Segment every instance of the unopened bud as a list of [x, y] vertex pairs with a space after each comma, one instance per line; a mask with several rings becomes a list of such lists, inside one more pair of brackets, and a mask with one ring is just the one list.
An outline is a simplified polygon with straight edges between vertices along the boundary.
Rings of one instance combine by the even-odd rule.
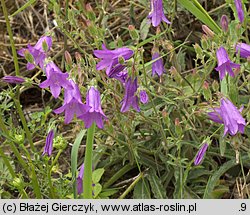
[[66, 63], [69, 65], [72, 65], [72, 59], [70, 53], [66, 50], [64, 54]]
[[203, 85], [204, 90], [205, 89], [208, 89], [209, 88], [209, 84], [206, 80]]
[[86, 7], [87, 15], [88, 19], [92, 21], [95, 21], [96, 17], [92, 7], [91, 8], [91, 4], [89, 2], [87, 5], [86, 3], [85, 9]]
[[75, 52], [75, 58], [78, 63], [81, 61], [82, 57], [80, 53], [79, 52]]
[[228, 25], [229, 21], [227, 16], [226, 15], [222, 15], [220, 22], [220, 24], [222, 28], [223, 31], [226, 32], [228, 31]]
[[214, 36], [214, 32], [209, 28], [205, 25], [202, 25], [202, 29], [206, 35], [210, 37], [211, 38], [215, 37]]
[[90, 3], [87, 3], [86, 5], [86, 9], [88, 12], [92, 12], [93, 10], [93, 8], [92, 8]]
[[130, 35], [133, 40], [138, 40], [139, 39], [139, 35], [138, 32], [133, 25], [129, 25], [128, 28]]
[[175, 118], [175, 126], [180, 126], [180, 123], [179, 118]]

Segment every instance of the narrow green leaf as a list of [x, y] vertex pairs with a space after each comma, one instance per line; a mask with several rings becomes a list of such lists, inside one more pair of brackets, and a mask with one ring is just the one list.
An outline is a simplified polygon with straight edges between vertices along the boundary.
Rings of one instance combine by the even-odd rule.
[[[212, 198], [212, 192], [213, 192], [215, 187], [218, 183], [219, 180], [221, 176], [231, 168], [237, 165], [236, 160], [234, 159], [225, 163], [215, 172], [213, 174], [209, 179], [208, 183], [207, 184], [206, 189], [204, 193], [203, 198], [204, 199]], [[250, 158], [248, 156], [244, 156], [243, 158], [242, 156], [242, 162], [244, 163], [249, 162]]]
[[224, 137], [223, 136], [224, 131], [222, 129], [219, 140], [219, 144], [220, 152], [221, 156], [224, 156], [226, 149], [226, 141]]
[[151, 169], [150, 170], [148, 176], [148, 177], [152, 191], [156, 199], [165, 199], [166, 197], [166, 192], [159, 177], [156, 174], [155, 170]]
[[77, 136], [73, 145], [71, 152], [71, 168], [73, 184], [73, 188], [74, 198], [78, 197], [77, 196], [77, 191], [76, 180], [77, 164], [78, 150], [82, 140], [86, 132], [85, 128], [84, 130], [81, 130], [81, 131]]
[[31, 5], [37, 1], [35, 0], [29, 0], [29, 1], [25, 3], [25, 4], [12, 14], [9, 16], [12, 17], [16, 15], [24, 10]]
[[133, 195], [133, 199], [151, 199], [150, 191], [149, 186], [148, 180], [145, 177], [144, 179], [139, 181], [136, 185], [134, 189]]
[[179, 3], [190, 12], [198, 19], [205, 24], [212, 30], [217, 34], [221, 32], [221, 29], [219, 27], [213, 20], [210, 16], [200, 4], [196, 1], [195, 0], [195, 4], [193, 3], [189, 0], [178, 0]]

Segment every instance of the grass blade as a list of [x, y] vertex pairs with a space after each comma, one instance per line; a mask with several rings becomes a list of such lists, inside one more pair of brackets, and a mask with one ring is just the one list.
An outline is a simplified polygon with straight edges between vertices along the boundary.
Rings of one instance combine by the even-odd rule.
[[188, 0], [178, 0], [179, 3], [190, 12], [198, 19], [205, 24], [210, 28], [217, 34], [221, 32], [221, 30], [219, 26], [218, 26], [207, 12], [199, 3], [199, 2], [193, 0], [193, 2], [192, 2]]

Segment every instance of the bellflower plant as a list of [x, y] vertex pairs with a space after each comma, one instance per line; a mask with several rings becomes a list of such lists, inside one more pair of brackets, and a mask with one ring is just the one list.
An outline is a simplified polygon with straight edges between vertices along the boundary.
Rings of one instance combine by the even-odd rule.
[[208, 144], [206, 143], [204, 143], [198, 152], [195, 158], [194, 165], [199, 165], [202, 161], [206, 152], [208, 148]]
[[140, 111], [139, 104], [139, 100], [136, 94], [138, 86], [137, 81], [137, 77], [133, 82], [131, 78], [130, 78], [126, 81], [125, 86], [125, 94], [123, 99], [121, 103], [122, 103], [121, 112], [125, 112], [128, 111], [131, 106], [138, 112]]
[[69, 80], [70, 85], [71, 83], [71, 88], [66, 88], [64, 94], [64, 102], [62, 106], [55, 110], [53, 111], [57, 114], [61, 114], [59, 113], [65, 112], [65, 124], [69, 124], [72, 120], [74, 117], [75, 114], [79, 119], [79, 115], [80, 116], [86, 113], [90, 108], [89, 106], [82, 103], [82, 101], [80, 91], [77, 85], [71, 80]]
[[218, 123], [223, 124], [224, 124], [224, 136], [228, 133], [233, 136], [239, 131], [240, 133], [244, 133], [244, 129], [246, 124], [245, 119], [241, 116], [240, 112], [242, 111], [242, 108], [238, 110], [230, 100], [222, 98], [220, 102], [220, 106], [219, 108], [215, 108], [213, 112], [209, 112], [208, 115], [211, 120]]
[[239, 51], [240, 52], [240, 56], [244, 58], [248, 58], [250, 55], [250, 45], [249, 45], [245, 43], [238, 43], [236, 46], [236, 55]]
[[[166, 72], [164, 66], [163, 59], [161, 58], [159, 59], [154, 62], [153, 61], [152, 68], [152, 75], [153, 77], [156, 73], [159, 77], [160, 76], [165, 72]], [[152, 57], [152, 60], [154, 60], [160, 57], [159, 53], [157, 52], [155, 52]]]
[[167, 24], [171, 24], [171, 22], [165, 17], [164, 13], [162, 0], [151, 0], [151, 10], [148, 16], [149, 19], [151, 19], [152, 24], [154, 27], [158, 27], [156, 26], [160, 25], [161, 21], [163, 21], [167, 23]]
[[51, 62], [46, 65], [46, 73], [47, 79], [38, 86], [41, 88], [45, 88], [50, 87], [50, 90], [54, 98], [58, 98], [59, 95], [61, 91], [61, 87], [65, 88], [63, 89], [69, 88], [73, 89], [73, 88], [70, 83], [67, 79], [69, 75], [67, 74], [69, 73], [64, 73], [52, 62]]
[[244, 12], [242, 2], [242, 0], [234, 0], [234, 1], [236, 8], [237, 13], [239, 21], [241, 22], [239, 23], [243, 23], [244, 19]]
[[[113, 50], [108, 50], [104, 44], [102, 46], [103, 50], [94, 50], [94, 55], [102, 60], [96, 65], [96, 69], [99, 70], [106, 69], [106, 73], [109, 77], [114, 72], [110, 73], [112, 69], [116, 69], [116, 73], [118, 73], [124, 69], [119, 63], [119, 58], [121, 57], [125, 59], [123, 60], [127, 60], [131, 58], [134, 53], [131, 49], [124, 47]], [[119, 66], [116, 68], [114, 67]]]
[[104, 125], [103, 124], [103, 118], [107, 119], [101, 107], [101, 103], [100, 92], [92, 86], [88, 91], [87, 94], [86, 99], [86, 103], [90, 108], [87, 112], [79, 117], [79, 118], [83, 120], [86, 128], [90, 128], [94, 121], [100, 129], [103, 129]]
[[25, 56], [25, 52], [27, 51], [32, 55], [34, 59], [34, 63], [27, 62], [27, 70], [31, 70], [35, 68], [35, 65], [39, 65], [43, 70], [44, 66], [44, 61], [46, 57], [47, 53], [50, 49], [52, 45], [52, 38], [49, 36], [44, 36], [40, 38], [34, 47], [29, 44], [28, 47], [29, 48], [24, 48], [18, 51], [18, 54], [23, 57]]
[[234, 77], [235, 75], [232, 69], [233, 68], [240, 68], [240, 64], [233, 63], [229, 58], [229, 57], [224, 47], [221, 46], [217, 51], [216, 54], [218, 62], [218, 66], [214, 69], [217, 70], [220, 74], [220, 78], [221, 80], [225, 77], [226, 73], [227, 72], [228, 72], [230, 76]]
[[46, 141], [43, 153], [42, 155], [44, 156], [46, 154], [49, 156], [51, 156], [53, 147], [54, 131], [53, 129], [51, 130], [50, 130], [46, 138]]
[[24, 80], [26, 79], [16, 76], [5, 76], [2, 78], [2, 82], [3, 81], [7, 83], [14, 84], [21, 84], [26, 81]]

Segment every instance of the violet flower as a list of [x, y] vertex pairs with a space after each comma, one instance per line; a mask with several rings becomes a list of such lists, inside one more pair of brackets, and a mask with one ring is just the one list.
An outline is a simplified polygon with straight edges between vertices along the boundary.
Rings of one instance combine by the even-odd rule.
[[137, 96], [136, 95], [137, 90], [138, 86], [137, 81], [137, 77], [133, 82], [131, 78], [130, 78], [126, 81], [125, 86], [125, 94], [123, 99], [121, 103], [122, 103], [121, 112], [125, 112], [129, 110], [130, 106], [131, 106], [138, 112], [140, 111], [139, 104], [139, 100]]
[[[84, 170], [84, 163], [83, 163], [80, 168], [80, 170], [78, 174], [77, 181], [77, 192], [79, 196], [82, 192], [83, 194], [83, 186]], [[96, 185], [93, 183], [92, 186], [93, 187]], [[92, 195], [94, 195], [94, 192], [92, 192]]]
[[141, 90], [140, 93], [140, 101], [144, 104], [148, 103], [148, 96], [146, 91], [145, 90]]
[[59, 113], [65, 112], [65, 124], [69, 124], [71, 122], [74, 117], [75, 114], [79, 119], [79, 115], [80, 116], [86, 113], [90, 108], [89, 106], [82, 103], [80, 91], [77, 85], [71, 80], [69, 80], [69, 84], [70, 83], [72, 88], [66, 88], [64, 94], [64, 102], [62, 106], [55, 110], [53, 111], [57, 114], [61, 114]]
[[120, 66], [120, 67], [122, 70], [115, 71], [118, 73], [123, 70], [122, 67], [121, 67], [119, 63], [119, 58], [121, 57], [125, 59], [123, 60], [127, 60], [131, 58], [134, 53], [131, 49], [124, 47], [113, 50], [108, 50], [104, 44], [102, 46], [103, 50], [94, 50], [94, 55], [102, 60], [96, 65], [96, 69], [99, 70], [106, 69], [106, 73], [109, 77], [112, 69], [117, 66]]
[[7, 83], [14, 84], [21, 84], [26, 81], [24, 80], [26, 79], [16, 76], [5, 76], [2, 78], [2, 82], [3, 81]]
[[236, 46], [236, 55], [239, 51], [240, 52], [240, 56], [244, 58], [248, 58], [250, 55], [250, 45], [249, 45], [245, 43], [238, 43]]
[[43, 157], [46, 153], [48, 156], [51, 156], [53, 147], [54, 131], [53, 129], [51, 130], [50, 130], [46, 138], [46, 142], [42, 156], [43, 154]]
[[199, 165], [202, 161], [204, 157], [205, 153], [206, 152], [208, 148], [208, 144], [206, 143], [204, 143], [198, 152], [195, 158], [194, 165]]
[[67, 74], [69, 73], [62, 73], [62, 71], [52, 62], [51, 62], [46, 65], [46, 73], [47, 79], [38, 86], [41, 88], [45, 88], [50, 87], [50, 90], [54, 98], [58, 98], [59, 95], [61, 91], [61, 87], [65, 88], [63, 89], [69, 88], [73, 89], [70, 83], [67, 79], [69, 75]]
[[244, 128], [246, 124], [245, 120], [241, 115], [242, 108], [238, 110], [230, 100], [222, 98], [220, 102], [220, 106], [219, 108], [215, 108], [213, 112], [209, 112], [208, 115], [211, 120], [218, 123], [223, 124], [224, 124], [224, 136], [228, 133], [233, 136], [234, 135], [239, 131], [240, 133], [244, 133]]
[[100, 129], [103, 129], [104, 125], [103, 124], [103, 118], [107, 119], [107, 118], [103, 112], [101, 107], [101, 103], [100, 92], [92, 86], [88, 91], [87, 94], [86, 99], [86, 103], [90, 108], [86, 113], [80, 116], [79, 115], [79, 119], [82, 119], [84, 122], [86, 128], [89, 128], [95, 122]]
[[156, 27], [161, 23], [161, 21], [167, 22], [165, 23], [170, 24], [172, 23], [165, 17], [164, 13], [162, 0], [151, 0], [151, 10], [148, 16], [149, 19], [151, 19], [152, 24], [155, 28]]
[[27, 69], [30, 70], [34, 69], [35, 67], [35, 65], [39, 65], [43, 70], [44, 66], [44, 61], [46, 57], [46, 54], [50, 49], [52, 45], [52, 38], [49, 36], [44, 36], [40, 38], [34, 47], [29, 44], [27, 49], [25, 48], [22, 49], [18, 51], [18, 54], [23, 57], [25, 56], [25, 51], [28, 50], [28, 52], [32, 55], [34, 59], [34, 63], [27, 62]]
[[119, 80], [123, 85], [127, 79], [128, 75], [128, 71], [124, 68], [127, 68], [123, 65], [119, 64], [119, 65], [112, 69], [110, 73], [109, 78], [113, 78]]
[[244, 19], [244, 12], [242, 2], [241, 0], [234, 0], [234, 1], [236, 8], [237, 13], [239, 21], [241, 22], [239, 23], [243, 23]]
[[[159, 77], [165, 72], [166, 72], [164, 66], [163, 59], [161, 58], [159, 59], [154, 62], [153, 61], [152, 68], [152, 75], [153, 77], [156, 73]], [[157, 52], [155, 52], [152, 57], [152, 60], [154, 60], [160, 57], [159, 53]]]
[[218, 66], [214, 69], [217, 70], [220, 74], [220, 78], [221, 80], [225, 77], [226, 71], [228, 72], [230, 76], [234, 77], [235, 75], [232, 69], [233, 68], [240, 68], [240, 64], [233, 63], [229, 58], [229, 57], [225, 49], [221, 46], [217, 51], [216, 54], [218, 62]]
[[83, 184], [84, 170], [84, 163], [83, 163], [80, 168], [80, 170], [78, 174], [77, 181], [77, 192], [79, 196], [83, 191]]

